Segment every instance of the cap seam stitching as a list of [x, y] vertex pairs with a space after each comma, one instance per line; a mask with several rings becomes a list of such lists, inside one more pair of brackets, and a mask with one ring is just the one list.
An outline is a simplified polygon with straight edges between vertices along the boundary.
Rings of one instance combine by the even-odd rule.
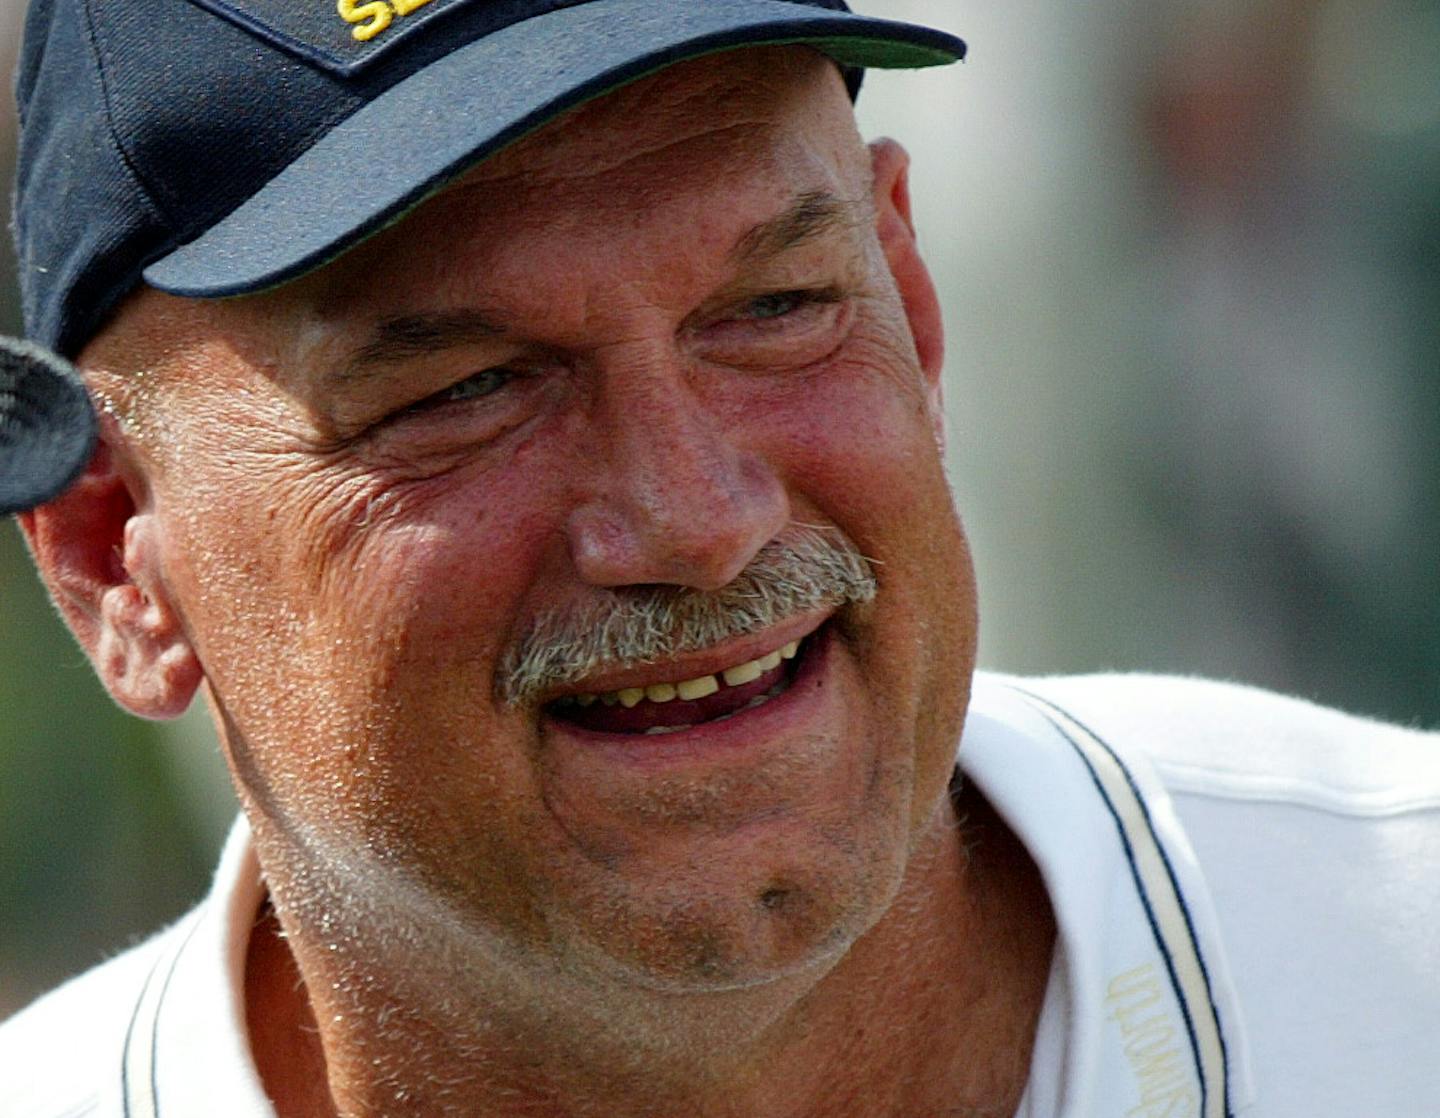
[[93, 17], [91, 0], [82, 0], [85, 22], [86, 38], [95, 63], [96, 72], [105, 108], [104, 128], [111, 144], [119, 156], [126, 171], [140, 190], [145, 204], [153, 214], [157, 216], [166, 228], [173, 231], [175, 224], [166, 207], [160, 202], [158, 194], [140, 169], [132, 154], [127, 148], [114, 125], [115, 113], [112, 95]]

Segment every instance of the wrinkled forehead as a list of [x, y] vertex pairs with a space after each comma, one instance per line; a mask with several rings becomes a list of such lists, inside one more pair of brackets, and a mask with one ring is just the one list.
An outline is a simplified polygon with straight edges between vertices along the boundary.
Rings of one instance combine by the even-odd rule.
[[809, 47], [793, 46], [731, 50], [676, 65], [575, 108], [532, 135], [496, 153], [473, 170], [476, 175], [522, 174], [563, 177], [570, 162], [604, 166], [645, 151], [657, 151], [683, 144], [695, 137], [794, 128], [818, 140], [833, 133], [835, 139], [857, 139], [851, 102], [837, 63]]

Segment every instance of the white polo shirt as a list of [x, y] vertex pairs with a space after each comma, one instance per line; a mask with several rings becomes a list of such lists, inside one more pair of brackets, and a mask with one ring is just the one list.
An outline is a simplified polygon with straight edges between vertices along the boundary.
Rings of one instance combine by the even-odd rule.
[[[1440, 737], [1368, 722], [1241, 687], [1131, 675], [1030, 681], [980, 676], [960, 751], [959, 771], [980, 789], [1022, 840], [1042, 871], [1060, 929], [1020, 1118], [1434, 1118], [1440, 1108]], [[248, 1050], [242, 995], [246, 945], [264, 890], [243, 819], [228, 840], [210, 897], [161, 935], [51, 993], [0, 1027], [0, 1118], [273, 1117]]]

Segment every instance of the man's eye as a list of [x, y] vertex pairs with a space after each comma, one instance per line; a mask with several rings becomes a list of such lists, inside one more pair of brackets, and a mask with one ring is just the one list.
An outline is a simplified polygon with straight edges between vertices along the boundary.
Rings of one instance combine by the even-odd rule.
[[474, 399], [490, 395], [503, 387], [515, 376], [514, 372], [503, 367], [486, 369], [462, 380], [430, 398], [434, 403], [444, 403]]
[[403, 417], [423, 413], [449, 404], [484, 398], [493, 395], [512, 381], [517, 374], [513, 370], [503, 367], [495, 367], [480, 371], [410, 405], [397, 414]]
[[774, 291], [736, 300], [706, 321], [694, 334], [696, 353], [706, 360], [739, 368], [762, 369], [795, 368], [811, 364], [832, 352], [848, 332], [854, 302], [842, 288], [833, 286]]
[[779, 318], [791, 313], [814, 301], [812, 293], [801, 291], [787, 291], [768, 294], [751, 300], [744, 307], [745, 317], [752, 319], [763, 320]]

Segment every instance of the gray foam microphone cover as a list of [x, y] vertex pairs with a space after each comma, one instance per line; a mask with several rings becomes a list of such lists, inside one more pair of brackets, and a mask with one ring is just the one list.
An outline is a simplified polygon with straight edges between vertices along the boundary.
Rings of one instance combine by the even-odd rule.
[[17, 339], [0, 336], [0, 516], [31, 509], [56, 497], [77, 477], [89, 460], [96, 438], [97, 419], [78, 373], [68, 361], [45, 348]]

